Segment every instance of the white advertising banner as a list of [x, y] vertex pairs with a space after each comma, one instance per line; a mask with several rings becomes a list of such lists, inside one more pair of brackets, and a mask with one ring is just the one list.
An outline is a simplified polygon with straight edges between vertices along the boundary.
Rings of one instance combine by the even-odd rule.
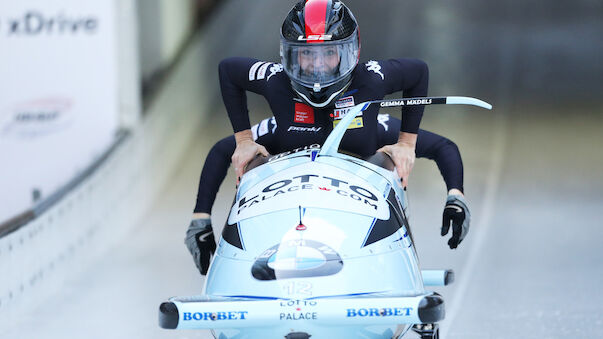
[[114, 0], [83, 1], [79, 0], [21, 0], [17, 1], [0, 1], [0, 223], [24, 211], [33, 205], [32, 192], [38, 190], [42, 198], [47, 197], [88, 166], [112, 144], [118, 125], [118, 81]]

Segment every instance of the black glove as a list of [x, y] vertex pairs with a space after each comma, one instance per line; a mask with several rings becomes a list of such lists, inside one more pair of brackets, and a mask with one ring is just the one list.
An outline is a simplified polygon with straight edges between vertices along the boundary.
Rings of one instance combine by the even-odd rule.
[[453, 249], [459, 245], [469, 231], [470, 221], [470, 212], [464, 197], [460, 195], [448, 195], [445, 208], [443, 214], [443, 220], [441, 234], [443, 237], [447, 234], [452, 223], [452, 236], [448, 242], [450, 248]]
[[207, 274], [211, 258], [215, 252], [216, 248], [215, 238], [214, 237], [210, 219], [193, 219], [190, 224], [185, 236], [184, 243], [193, 257], [195, 263], [201, 274], [203, 275]]

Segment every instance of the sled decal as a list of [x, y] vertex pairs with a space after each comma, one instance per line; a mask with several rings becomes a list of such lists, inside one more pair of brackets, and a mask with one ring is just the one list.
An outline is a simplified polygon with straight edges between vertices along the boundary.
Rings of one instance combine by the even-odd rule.
[[276, 280], [294, 278], [315, 277], [332, 275], [337, 273], [343, 268], [343, 261], [337, 252], [330, 247], [317, 241], [309, 240], [291, 240], [286, 242], [276, 245], [264, 251], [258, 258], [252, 267], [251, 272], [253, 277], [258, 280]]

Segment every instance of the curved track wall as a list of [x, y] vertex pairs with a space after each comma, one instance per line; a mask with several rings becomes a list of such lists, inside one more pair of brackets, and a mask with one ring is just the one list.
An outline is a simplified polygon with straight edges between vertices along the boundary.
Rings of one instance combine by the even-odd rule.
[[[83, 267], [92, 263], [94, 259], [123, 239], [146, 211], [162, 189], [184, 152], [202, 118], [199, 112], [208, 101], [200, 89], [204, 71], [201, 66], [204, 62], [190, 56], [190, 49], [166, 81], [165, 90], [156, 97], [141, 125], [137, 126], [94, 172], [41, 215], [24, 226], [0, 239], [0, 329], [27, 318], [26, 313], [58, 290]], [[179, 78], [179, 83], [174, 83], [173, 78]]]

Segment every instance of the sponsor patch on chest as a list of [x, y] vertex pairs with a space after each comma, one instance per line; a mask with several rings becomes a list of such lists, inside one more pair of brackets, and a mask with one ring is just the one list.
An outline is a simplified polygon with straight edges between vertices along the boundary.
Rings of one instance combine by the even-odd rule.
[[335, 102], [335, 107], [337, 108], [341, 108], [352, 107], [355, 105], [353, 96], [349, 96], [340, 99]]
[[296, 101], [295, 106], [294, 122], [299, 123], [310, 124], [314, 124], [315, 121], [314, 116], [314, 112], [313, 108], [309, 106], [302, 103], [297, 103]]
[[[350, 108], [339, 108], [341, 109], [336, 109], [334, 110], [332, 115], [333, 121], [333, 129], [337, 126], [341, 119], [343, 119], [347, 113], [352, 109]], [[361, 128], [363, 127], [363, 115], [361, 111], [353, 120], [348, 127], [348, 129]], [[352, 99], [352, 107], [353, 105], [353, 97]]]

